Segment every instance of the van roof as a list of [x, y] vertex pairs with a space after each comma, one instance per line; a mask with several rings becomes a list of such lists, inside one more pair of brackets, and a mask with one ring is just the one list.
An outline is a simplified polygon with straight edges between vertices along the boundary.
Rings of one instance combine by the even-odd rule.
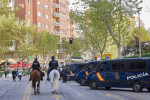
[[150, 60], [150, 58], [148, 57], [144, 58], [125, 58], [119, 59], [115, 59], [103, 60], [104, 61], [118, 61], [131, 60], [144, 60], [145, 59]]
[[68, 65], [79, 64], [87, 64], [89, 62], [84, 62], [86, 63], [75, 63], [65, 64]]

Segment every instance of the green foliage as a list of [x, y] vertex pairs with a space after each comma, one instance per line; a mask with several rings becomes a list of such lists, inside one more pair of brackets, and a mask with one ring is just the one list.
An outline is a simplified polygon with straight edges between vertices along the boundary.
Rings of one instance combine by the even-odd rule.
[[73, 38], [73, 44], [69, 44], [69, 41], [64, 38], [63, 37], [62, 43], [62, 47], [65, 52], [66, 53], [70, 55], [72, 57], [81, 57], [81, 55], [83, 51], [82, 44], [82, 40], [77, 38]]
[[9, 0], [0, 0], [0, 15], [4, 15], [2, 14], [7, 15], [12, 12], [11, 9], [12, 8], [8, 6], [8, 4]]
[[42, 55], [46, 55], [55, 54], [56, 53], [56, 49], [58, 49], [58, 45], [59, 37], [54, 35], [52, 35], [48, 32], [42, 31], [38, 33], [38, 36], [36, 40], [35, 39], [36, 49], [37, 53], [41, 53]]

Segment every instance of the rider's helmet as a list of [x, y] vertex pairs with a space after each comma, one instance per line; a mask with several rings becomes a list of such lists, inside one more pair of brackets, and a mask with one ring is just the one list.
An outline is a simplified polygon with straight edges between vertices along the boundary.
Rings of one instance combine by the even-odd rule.
[[36, 56], [34, 59], [34, 60], [38, 60]]
[[53, 60], [56, 58], [53, 56], [50, 58]]

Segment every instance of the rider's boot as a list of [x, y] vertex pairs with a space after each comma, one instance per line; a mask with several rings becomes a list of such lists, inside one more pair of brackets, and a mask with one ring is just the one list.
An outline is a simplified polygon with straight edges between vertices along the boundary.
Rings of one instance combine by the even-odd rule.
[[30, 82], [31, 80], [31, 74], [29, 80]]
[[43, 76], [41, 76], [41, 81], [43, 81]]

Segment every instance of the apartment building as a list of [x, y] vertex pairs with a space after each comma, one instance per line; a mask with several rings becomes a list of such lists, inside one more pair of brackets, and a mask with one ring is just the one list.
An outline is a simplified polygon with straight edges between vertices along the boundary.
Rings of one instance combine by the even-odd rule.
[[[60, 40], [58, 44], [58, 50], [55, 52], [58, 53], [54, 56], [56, 56], [56, 60], [58, 60], [58, 62], [62, 64], [66, 64], [68, 58], [64, 51], [61, 49], [61, 45], [60, 45], [62, 41], [62, 38], [66, 38], [66, 39], [71, 37], [73, 33], [71, 33], [71, 28], [70, 30], [71, 24], [70, 26], [69, 9], [69, 1], [67, 0], [9, 0], [9, 6], [13, 8], [11, 9], [14, 10], [16, 8], [18, 8], [18, 16], [20, 19], [21, 20], [28, 20], [33, 26], [33, 24], [37, 25], [37, 32], [39, 32], [42, 30], [44, 30], [52, 34], [56, 35], [60, 37]], [[44, 58], [40, 56], [40, 54], [39, 53], [39, 58], [40, 62], [43, 62], [41, 58]]]

